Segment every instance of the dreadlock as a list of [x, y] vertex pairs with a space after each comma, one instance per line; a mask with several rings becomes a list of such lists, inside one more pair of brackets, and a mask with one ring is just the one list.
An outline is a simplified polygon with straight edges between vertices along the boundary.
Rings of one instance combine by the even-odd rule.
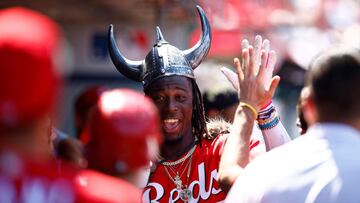
[[204, 136], [206, 138], [210, 137], [208, 133], [206, 123], [205, 114], [202, 96], [198, 86], [195, 80], [191, 80], [193, 92], [193, 105], [194, 105], [193, 109], [192, 120], [193, 134], [197, 137], [200, 142]]

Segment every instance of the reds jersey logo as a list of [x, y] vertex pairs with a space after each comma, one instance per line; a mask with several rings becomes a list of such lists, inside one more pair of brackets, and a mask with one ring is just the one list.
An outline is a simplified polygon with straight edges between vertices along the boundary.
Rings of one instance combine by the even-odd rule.
[[[197, 146], [191, 158], [189, 177], [184, 172], [182, 177], [181, 169], [178, 170], [181, 181], [178, 182], [175, 182], [175, 178], [174, 173], [166, 173], [168, 172], [164, 165], [158, 165], [154, 172], [150, 175], [148, 183], [143, 193], [143, 201], [149, 203], [177, 203], [188, 202], [192, 203], [211, 202], [213, 203], [218, 202], [222, 202], [226, 197], [226, 193], [221, 190], [218, 180], [218, 169], [224, 143], [228, 136], [219, 135], [214, 140], [202, 140], [201, 145]], [[179, 182], [180, 182], [183, 189], [176, 189]]]
[[[218, 173], [217, 169], [212, 170], [210, 173], [206, 173], [205, 166], [204, 162], [197, 165], [197, 174], [195, 175], [197, 179], [191, 181], [188, 188], [191, 192], [192, 195], [189, 201], [191, 203], [202, 201], [210, 201], [213, 195], [217, 195], [219, 202], [225, 198], [225, 195], [220, 188], [218, 182]], [[167, 188], [164, 189], [163, 185], [157, 182], [149, 182], [143, 193], [143, 201], [148, 203], [169, 202], [183, 202], [180, 198], [180, 192], [174, 187], [170, 190]], [[211, 202], [217, 202], [212, 200]]]

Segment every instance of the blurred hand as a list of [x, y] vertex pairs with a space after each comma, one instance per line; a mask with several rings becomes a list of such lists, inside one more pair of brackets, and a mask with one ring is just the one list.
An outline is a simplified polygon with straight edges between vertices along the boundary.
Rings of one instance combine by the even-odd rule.
[[280, 79], [279, 76], [272, 77], [273, 72], [276, 62], [276, 54], [274, 50], [270, 51], [270, 42], [267, 40], [262, 41], [261, 36], [256, 36], [255, 41], [255, 48], [251, 46], [247, 40], [243, 40], [242, 45], [242, 65], [237, 57], [234, 60], [234, 68], [237, 70], [238, 74], [226, 68], [222, 68], [223, 73], [238, 92], [240, 101], [248, 103], [254, 106], [258, 110], [267, 104], [272, 98]]

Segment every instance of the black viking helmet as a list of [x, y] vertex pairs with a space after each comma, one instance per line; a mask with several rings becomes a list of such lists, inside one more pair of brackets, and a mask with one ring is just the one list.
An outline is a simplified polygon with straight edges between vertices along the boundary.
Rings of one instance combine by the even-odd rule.
[[168, 43], [164, 38], [159, 27], [157, 27], [157, 41], [144, 60], [139, 61], [135, 61], [125, 58], [118, 48], [114, 36], [112, 24], [109, 28], [108, 37], [109, 50], [112, 61], [119, 72], [131, 79], [139, 82], [143, 82], [144, 88], [157, 79], [165, 76], [178, 75], [191, 78], [195, 78], [193, 71], [201, 62], [206, 56], [209, 50], [211, 42], [211, 31], [209, 22], [203, 10], [200, 6], [196, 6], [201, 19], [202, 33], [200, 40], [192, 48], [182, 51]]

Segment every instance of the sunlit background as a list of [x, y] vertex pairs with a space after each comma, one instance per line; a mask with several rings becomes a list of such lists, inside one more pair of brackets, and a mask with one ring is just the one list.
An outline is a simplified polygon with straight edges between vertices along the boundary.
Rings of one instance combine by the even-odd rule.
[[[232, 59], [239, 56], [241, 39], [248, 38], [251, 42], [256, 34], [260, 34], [264, 37], [270, 39], [272, 49], [276, 50], [279, 58], [275, 72], [281, 76], [281, 82], [274, 100], [279, 111], [283, 123], [293, 138], [299, 135], [295, 123], [296, 114], [295, 107], [299, 93], [304, 84], [304, 78], [307, 67], [313, 57], [326, 48], [337, 43], [344, 43], [360, 48], [360, 0], [47, 0], [0, 0], [0, 8], [5, 8], [13, 6], [22, 6], [37, 10], [55, 19], [63, 28], [65, 37], [63, 45], [64, 63], [62, 71], [66, 78], [63, 100], [59, 101], [60, 111], [60, 123], [58, 127], [70, 135], [74, 135], [73, 114], [74, 100], [79, 93], [86, 88], [93, 85], [103, 85], [111, 87], [127, 87], [141, 90], [141, 85], [125, 78], [116, 71], [109, 58], [107, 47], [107, 31], [109, 24], [114, 24], [118, 45], [127, 58], [139, 60], [143, 59], [155, 42], [155, 25], [160, 26], [166, 40], [171, 44], [181, 49], [186, 49], [194, 44], [198, 39], [200, 31], [199, 19], [195, 7], [198, 3], [204, 8], [211, 22], [213, 37], [212, 45], [206, 62], [201, 65], [198, 69], [217, 68], [224, 66], [231, 67]], [[200, 87], [209, 86], [206, 82], [215, 81], [221, 76], [220, 72], [208, 71], [200, 71], [207, 76], [199, 76]], [[215, 86], [215, 82], [210, 83]]]

